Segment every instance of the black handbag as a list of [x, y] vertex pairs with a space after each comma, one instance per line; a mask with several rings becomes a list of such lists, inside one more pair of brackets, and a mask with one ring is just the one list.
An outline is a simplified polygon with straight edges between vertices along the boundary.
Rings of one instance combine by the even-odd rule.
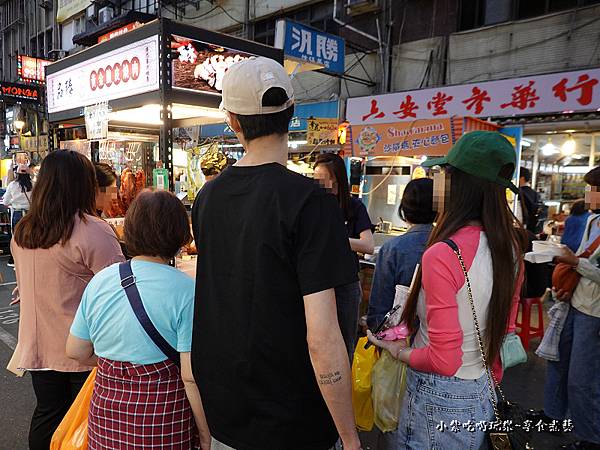
[[[507, 400], [487, 360], [473, 299], [470, 281], [468, 275], [460, 249], [453, 240], [443, 240], [453, 251], [457, 256], [464, 275], [478, 343], [484, 367], [486, 371], [490, 396], [494, 411], [495, 421], [486, 433], [490, 450], [533, 450], [530, 440], [529, 432], [523, 429], [527, 419], [524, 409], [515, 403]], [[495, 392], [497, 392], [500, 400], [498, 402]]]

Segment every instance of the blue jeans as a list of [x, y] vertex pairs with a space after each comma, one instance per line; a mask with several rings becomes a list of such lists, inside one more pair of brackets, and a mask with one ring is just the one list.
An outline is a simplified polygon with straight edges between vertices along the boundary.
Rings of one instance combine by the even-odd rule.
[[360, 282], [356, 282], [341, 286], [335, 288], [336, 304], [338, 321], [351, 363], [356, 345], [358, 329], [359, 306], [361, 298], [361, 291]]
[[420, 372], [409, 368], [407, 372], [407, 389], [404, 397], [397, 434], [396, 449], [417, 450], [479, 450], [484, 441], [484, 432], [473, 426], [476, 422], [494, 420], [493, 406], [490, 397], [487, 378], [485, 374], [477, 380], [467, 380]]
[[21, 220], [24, 215], [24, 211], [22, 210], [12, 210], [11, 208], [11, 234], [14, 234], [14, 229], [19, 221]]
[[560, 360], [556, 362], [548, 362], [544, 396], [544, 413], [555, 420], [565, 420], [569, 411], [574, 427], [574, 434], [580, 439], [600, 445], [600, 318], [587, 315], [571, 307], [560, 336], [559, 351]]

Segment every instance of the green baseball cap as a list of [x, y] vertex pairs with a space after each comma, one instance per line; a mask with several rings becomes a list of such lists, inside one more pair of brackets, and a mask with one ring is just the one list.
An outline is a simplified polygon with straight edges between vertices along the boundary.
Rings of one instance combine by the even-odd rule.
[[514, 148], [508, 140], [498, 132], [484, 131], [473, 131], [462, 136], [451, 149], [446, 157], [429, 159], [422, 164], [424, 167], [443, 166], [449, 165], [465, 172], [473, 176], [485, 179], [501, 185], [512, 190], [516, 195], [520, 191], [509, 179], [499, 176], [500, 170], [509, 163], [516, 167], [516, 153]]

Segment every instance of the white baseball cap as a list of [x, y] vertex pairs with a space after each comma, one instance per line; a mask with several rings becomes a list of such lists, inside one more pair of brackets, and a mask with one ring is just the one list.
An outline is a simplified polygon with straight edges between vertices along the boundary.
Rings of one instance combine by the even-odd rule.
[[[256, 115], [277, 113], [285, 110], [294, 104], [294, 96], [291, 80], [283, 66], [273, 59], [262, 57], [253, 57], [233, 64], [224, 75], [223, 83], [221, 109], [233, 113], [243, 115]], [[263, 94], [271, 88], [282, 88], [286, 92], [288, 99], [284, 104], [276, 106], [262, 106]]]

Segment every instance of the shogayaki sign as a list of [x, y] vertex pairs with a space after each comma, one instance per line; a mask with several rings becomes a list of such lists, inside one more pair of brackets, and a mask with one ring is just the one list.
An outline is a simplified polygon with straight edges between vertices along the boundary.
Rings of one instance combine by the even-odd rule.
[[390, 94], [347, 99], [347, 120], [352, 124], [375, 124], [424, 119], [446, 118], [456, 116], [491, 117], [597, 110], [600, 106], [600, 68], [560, 73], [436, 88], [401, 92]]
[[48, 75], [47, 82], [48, 112], [53, 113], [83, 106], [139, 94], [159, 89], [158, 36], [153, 36], [114, 50]]

